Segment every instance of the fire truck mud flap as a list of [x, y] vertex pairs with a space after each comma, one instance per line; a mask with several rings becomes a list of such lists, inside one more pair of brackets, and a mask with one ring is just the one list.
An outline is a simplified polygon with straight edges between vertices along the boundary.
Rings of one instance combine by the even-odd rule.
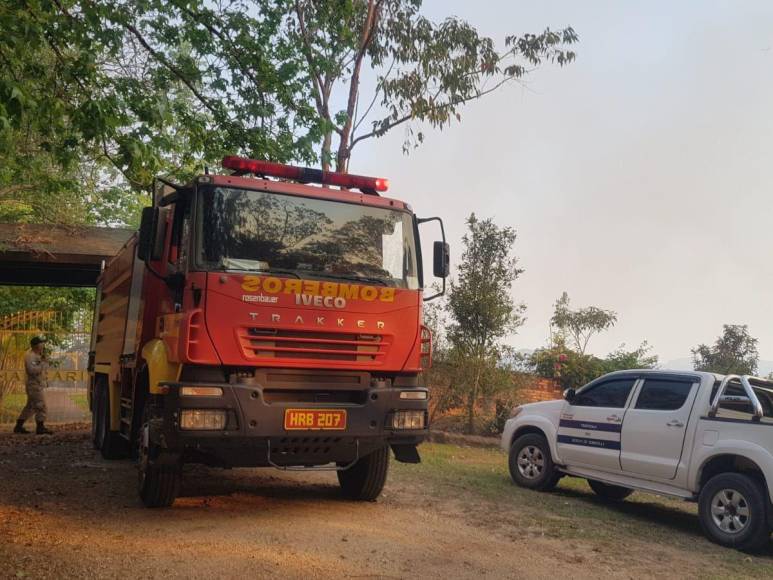
[[392, 444], [391, 447], [397, 461], [407, 463], [417, 464], [421, 462], [421, 459], [416, 445], [406, 444]]

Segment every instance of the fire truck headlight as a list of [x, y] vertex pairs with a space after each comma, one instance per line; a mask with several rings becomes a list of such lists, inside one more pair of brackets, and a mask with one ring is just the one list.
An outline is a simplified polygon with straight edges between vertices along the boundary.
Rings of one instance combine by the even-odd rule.
[[425, 411], [407, 410], [402, 411], [397, 411], [393, 416], [392, 425], [393, 429], [400, 430], [414, 430], [423, 429], [425, 425]]
[[180, 427], [184, 430], [224, 430], [226, 425], [226, 410], [196, 409], [182, 409], [180, 416]]

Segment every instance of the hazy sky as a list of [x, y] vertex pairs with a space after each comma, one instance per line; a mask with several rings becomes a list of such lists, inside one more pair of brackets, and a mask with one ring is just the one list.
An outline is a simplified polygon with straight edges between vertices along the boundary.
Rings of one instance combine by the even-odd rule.
[[547, 65], [529, 77], [527, 88], [513, 86], [464, 109], [462, 123], [442, 132], [428, 131], [425, 144], [409, 156], [401, 154], [402, 130], [355, 150], [351, 171], [389, 177], [391, 195], [410, 202], [418, 214], [443, 216], [455, 257], [459, 257], [465, 217], [471, 212], [517, 228], [516, 253], [525, 272], [514, 286], [513, 296], [528, 305], [528, 322], [508, 341], [520, 349], [545, 345], [553, 302], [566, 289], [575, 306], [596, 305], [619, 312], [617, 327], [592, 341], [589, 349], [603, 355], [623, 342], [632, 347], [647, 339], [663, 362], [690, 354], [690, 347], [715, 340], [723, 323], [747, 324], [758, 341], [761, 358], [773, 358], [773, 164], [773, 1], [621, 2], [434, 1], [425, 2], [425, 12], [436, 19], [452, 14], [465, 19], [499, 41], [506, 35], [572, 25], [580, 36], [577, 61], [564, 69]]

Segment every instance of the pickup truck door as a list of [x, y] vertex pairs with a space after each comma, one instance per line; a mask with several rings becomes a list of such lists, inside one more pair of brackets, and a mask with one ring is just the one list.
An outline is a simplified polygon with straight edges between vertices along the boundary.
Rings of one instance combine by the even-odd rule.
[[644, 379], [635, 396], [635, 400], [626, 413], [621, 436], [621, 465], [624, 472], [661, 479], [673, 479], [676, 475], [677, 468], [682, 455], [687, 426], [698, 389], [699, 383], [695, 379], [683, 378], [652, 377]]
[[588, 385], [577, 392], [572, 402], [566, 402], [561, 414], [557, 438], [557, 447], [561, 463], [568, 466], [576, 465], [610, 471], [620, 472], [620, 435], [626, 409], [626, 405], [637, 379], [636, 377], [611, 377]]

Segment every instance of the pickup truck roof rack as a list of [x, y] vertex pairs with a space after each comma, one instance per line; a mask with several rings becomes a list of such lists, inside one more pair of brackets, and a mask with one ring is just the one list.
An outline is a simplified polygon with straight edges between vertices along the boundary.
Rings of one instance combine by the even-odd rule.
[[773, 388], [773, 380], [747, 375], [726, 375], [722, 380], [710, 408], [708, 415], [711, 417], [715, 417], [718, 411], [720, 403], [723, 399], [724, 393], [731, 381], [738, 381], [743, 388], [753, 409], [754, 421], [760, 421], [764, 415], [764, 409], [752, 387], [752, 380], [756, 383], [763, 383], [767, 386]]

